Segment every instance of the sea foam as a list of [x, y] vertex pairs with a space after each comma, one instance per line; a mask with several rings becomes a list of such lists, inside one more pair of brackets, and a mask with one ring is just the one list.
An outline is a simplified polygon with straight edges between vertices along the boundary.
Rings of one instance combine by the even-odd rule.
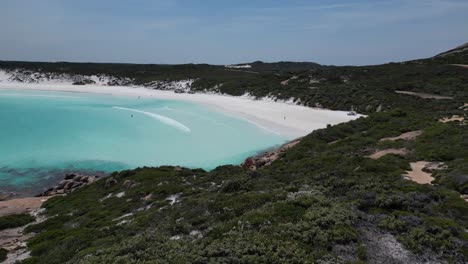
[[190, 128], [189, 128], [183, 124], [171, 118], [153, 113], [130, 108], [120, 107], [115, 106], [112, 108], [122, 110], [139, 113], [143, 114], [159, 121], [165, 124], [173, 127], [185, 133], [191, 133], [191, 132]]

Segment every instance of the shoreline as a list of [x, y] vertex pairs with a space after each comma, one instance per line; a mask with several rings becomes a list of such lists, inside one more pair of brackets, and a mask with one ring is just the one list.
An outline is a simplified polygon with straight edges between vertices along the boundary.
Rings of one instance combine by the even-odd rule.
[[348, 116], [346, 111], [338, 111], [314, 108], [281, 102], [275, 102], [266, 98], [256, 100], [246, 96], [235, 96], [206, 93], [176, 93], [172, 90], [159, 90], [137, 86], [117, 86], [91, 85], [76, 85], [60, 83], [34, 83], [8, 82], [0, 80], [0, 90], [14, 90], [48, 92], [61, 92], [82, 93], [109, 96], [114, 96], [156, 99], [163, 100], [167, 100], [184, 101], [204, 105], [230, 116], [242, 119], [262, 129], [285, 137], [290, 140], [296, 138], [304, 136], [317, 129], [324, 128], [329, 124], [332, 125], [353, 120], [363, 115]]
[[[172, 90], [158, 90], [144, 87], [134, 86], [110, 86], [94, 84], [92, 85], [75, 85], [63, 83], [30, 83], [3, 81], [0, 78], [0, 91], [15, 91], [58, 92], [80, 94], [88, 94], [108, 96], [143, 98], [165, 100], [185, 101], [206, 106], [229, 116], [241, 119], [254, 125], [260, 129], [285, 137], [285, 144], [304, 136], [317, 129], [324, 128], [329, 124], [332, 125], [353, 120], [363, 115], [348, 116], [346, 111], [335, 111], [327, 109], [313, 108], [282, 102], [275, 102], [267, 98], [256, 100], [246, 96], [234, 96], [209, 93], [197, 93], [193, 94], [185, 93], [176, 93]], [[31, 197], [31, 195], [16, 197], [10, 197], [7, 201], [24, 198]], [[258, 155], [273, 150], [267, 149], [256, 154]], [[272, 148], [276, 150], [282, 146], [277, 146]]]

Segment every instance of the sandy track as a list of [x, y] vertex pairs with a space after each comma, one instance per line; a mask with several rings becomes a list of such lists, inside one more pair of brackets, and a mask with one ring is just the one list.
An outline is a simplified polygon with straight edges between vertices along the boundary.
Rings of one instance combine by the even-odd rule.
[[399, 139], [406, 140], [413, 140], [417, 137], [423, 133], [423, 131], [421, 130], [415, 130], [417, 131], [412, 131], [403, 133], [396, 137], [389, 137], [380, 139], [379, 141], [384, 141], [388, 140], [391, 141], [395, 141]]
[[398, 91], [397, 89], [396, 93], [401, 94], [410, 95], [426, 99], [436, 99], [441, 100], [446, 99], [450, 100], [455, 98], [448, 96], [444, 96], [433, 94], [424, 93], [420, 93], [408, 91]]

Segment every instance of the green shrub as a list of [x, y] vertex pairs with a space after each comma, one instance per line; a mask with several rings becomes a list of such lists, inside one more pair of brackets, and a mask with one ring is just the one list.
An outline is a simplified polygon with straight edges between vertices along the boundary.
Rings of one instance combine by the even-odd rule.
[[367, 260], [368, 255], [367, 248], [362, 244], [361, 244], [357, 246], [356, 250], [356, 254], [359, 259], [359, 260], [363, 261]]
[[0, 262], [2, 262], [6, 260], [7, 258], [8, 250], [4, 249], [5, 248], [0, 248]]
[[390, 215], [388, 216], [387, 216], [378, 223], [378, 226], [381, 228], [393, 231], [400, 232], [405, 231], [407, 228], [407, 226], [405, 222], [398, 219], [394, 216]]
[[23, 226], [34, 221], [35, 219], [34, 217], [29, 214], [23, 213], [25, 214], [17, 214], [4, 216], [0, 217], [0, 230], [11, 228], [13, 228]]

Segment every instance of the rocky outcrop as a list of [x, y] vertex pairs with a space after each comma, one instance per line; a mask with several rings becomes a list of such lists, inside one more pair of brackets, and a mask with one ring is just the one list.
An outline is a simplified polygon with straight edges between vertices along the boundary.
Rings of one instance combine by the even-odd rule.
[[135, 181], [131, 180], [125, 180], [122, 185], [123, 187], [128, 189], [131, 188], [132, 188], [138, 185], [139, 184]]
[[271, 163], [279, 158], [282, 153], [298, 144], [302, 138], [297, 138], [287, 143], [282, 145], [276, 149], [264, 152], [256, 156], [250, 157], [245, 160], [242, 164], [241, 166], [245, 168], [253, 171], [263, 167], [271, 165]]
[[100, 176], [92, 176], [77, 174], [69, 174], [65, 175], [64, 180], [60, 181], [55, 187], [50, 188], [44, 192], [37, 195], [35, 196], [38, 197], [47, 196], [51, 196], [59, 194], [63, 194], [70, 193], [79, 188], [92, 183], [98, 180]]
[[119, 182], [114, 178], [108, 178], [105, 183], [105, 188], [111, 188], [111, 187], [116, 185]]

